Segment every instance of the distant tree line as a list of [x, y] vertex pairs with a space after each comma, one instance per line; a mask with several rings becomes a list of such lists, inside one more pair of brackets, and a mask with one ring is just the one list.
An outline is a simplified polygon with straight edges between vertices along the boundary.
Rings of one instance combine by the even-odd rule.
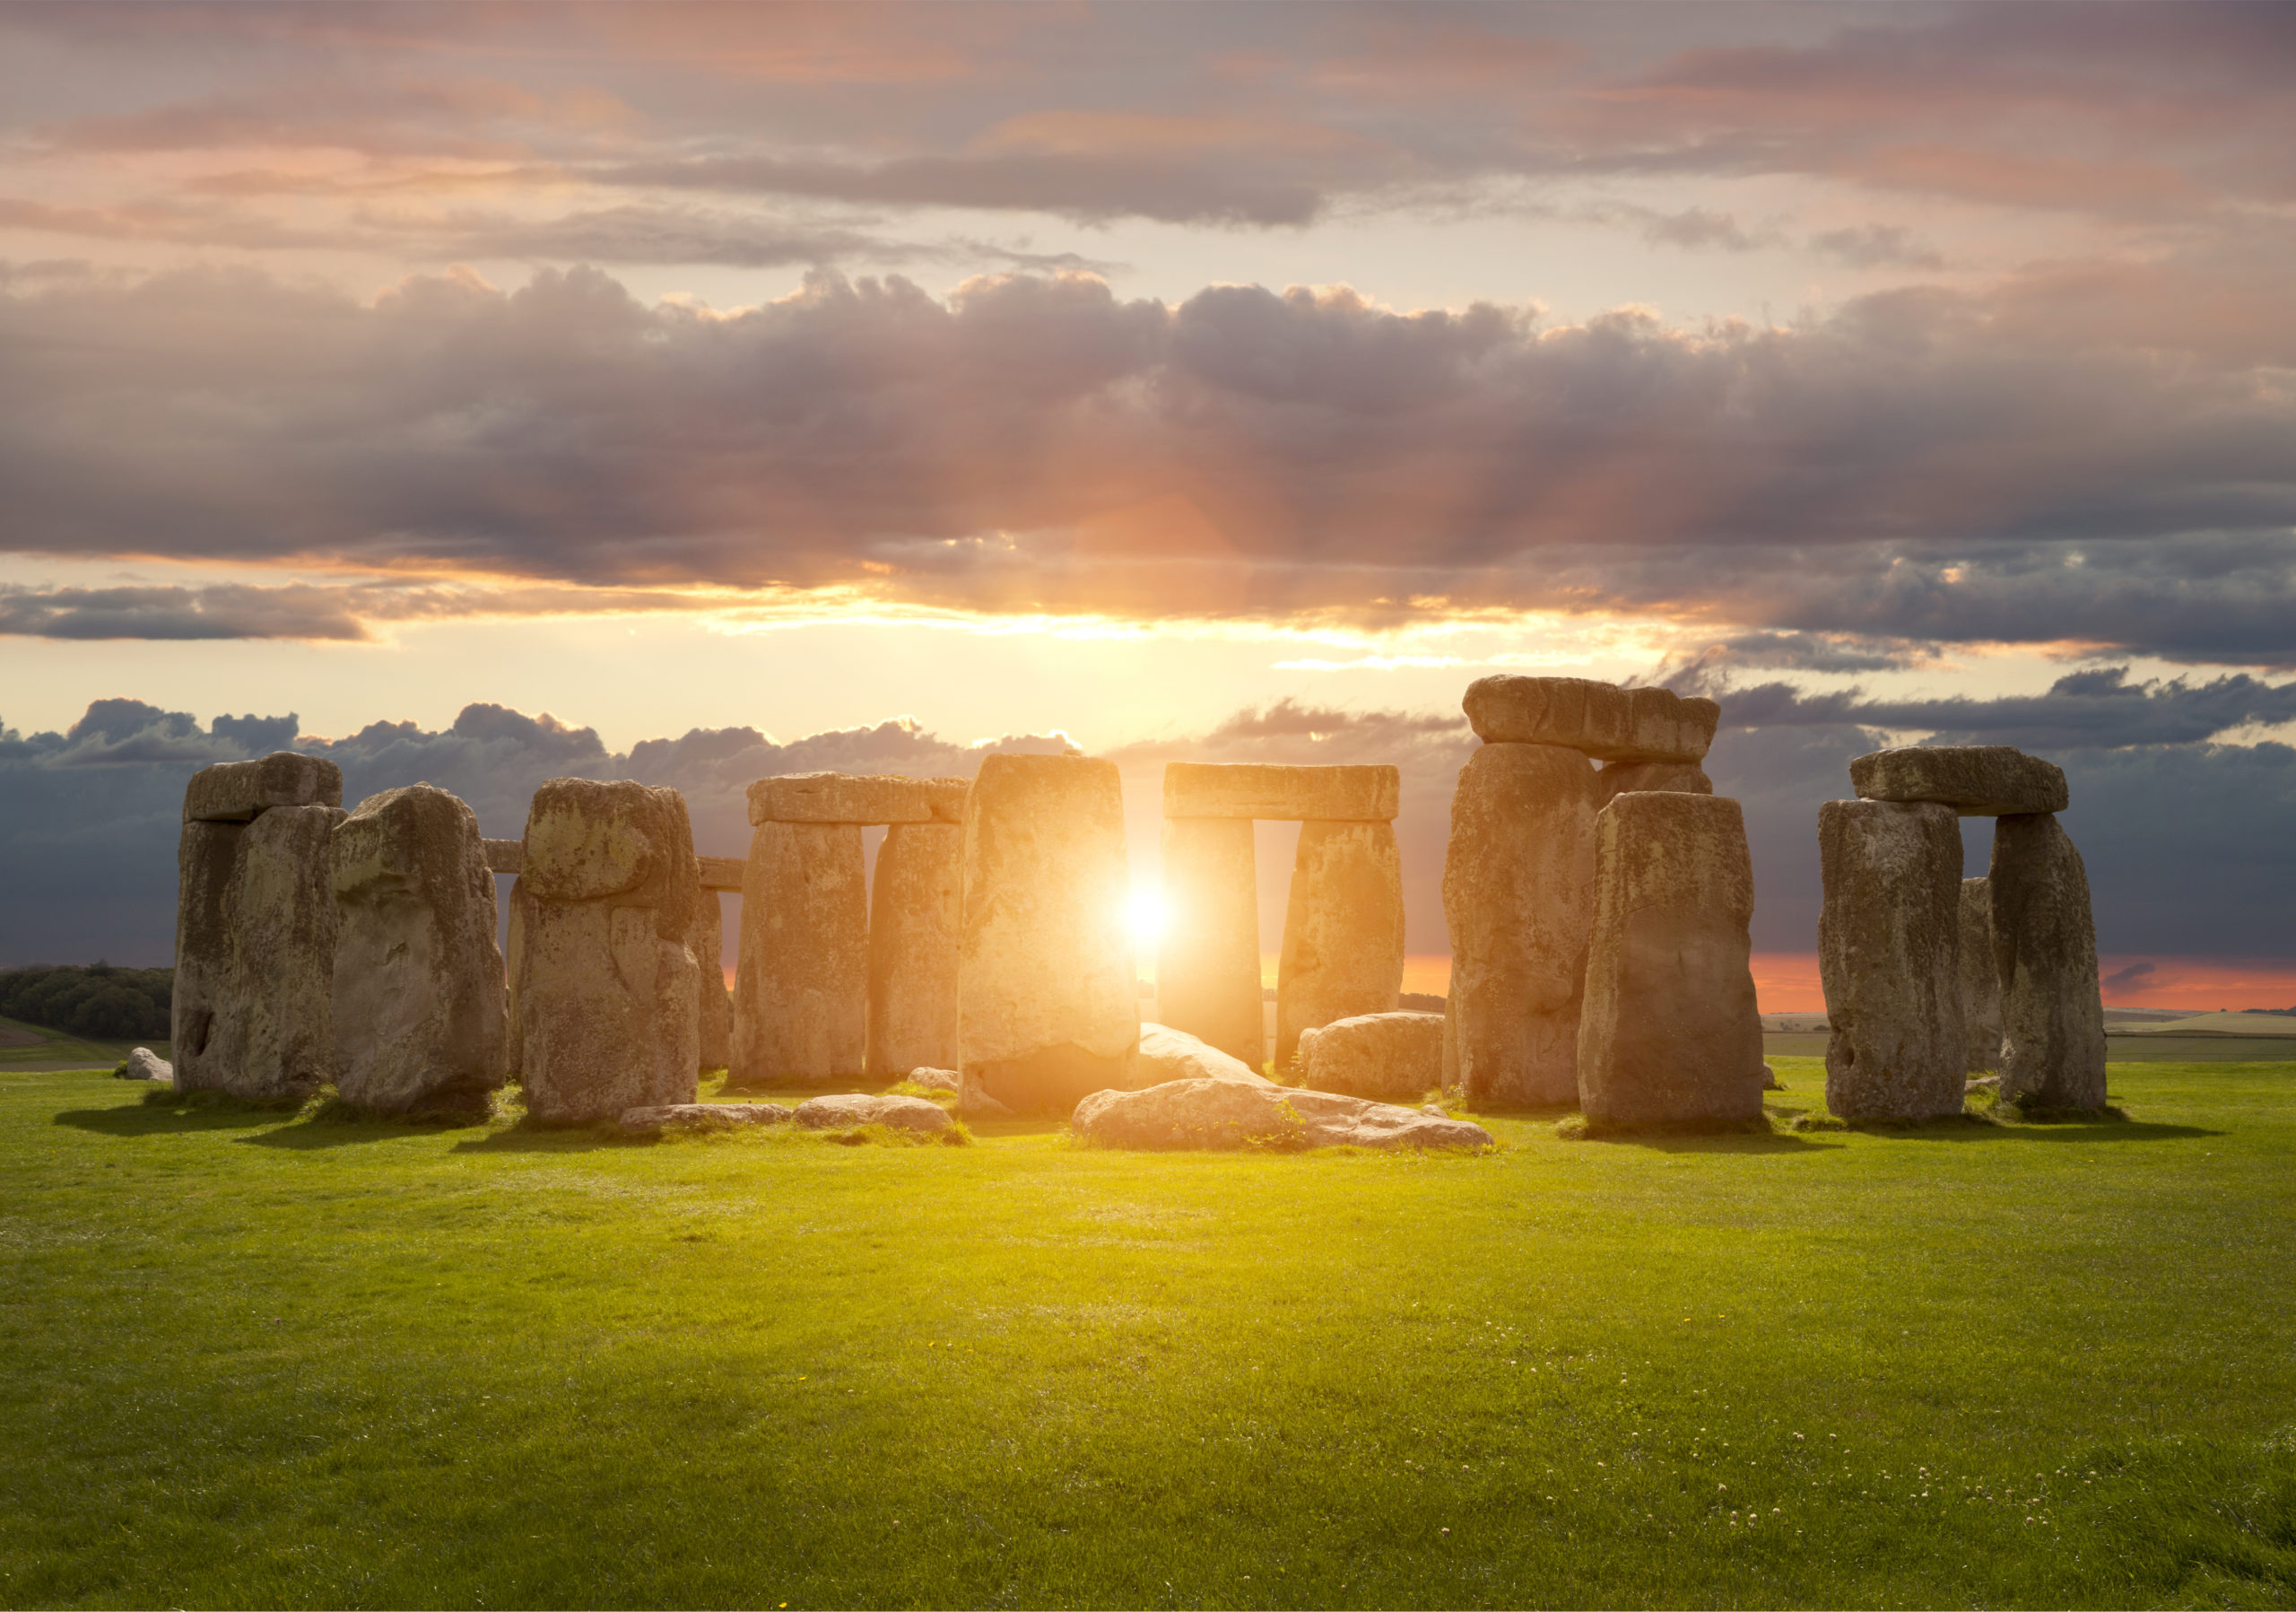
[[92, 965], [37, 965], [0, 971], [0, 1015], [96, 1041], [165, 1040], [170, 1036], [173, 968], [118, 968], [100, 961]]

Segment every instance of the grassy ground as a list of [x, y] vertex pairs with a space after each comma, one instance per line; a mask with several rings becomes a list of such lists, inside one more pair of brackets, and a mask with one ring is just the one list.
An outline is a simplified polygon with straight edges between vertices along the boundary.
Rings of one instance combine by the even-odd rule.
[[54, 1071], [82, 1068], [100, 1065], [107, 1070], [117, 1065], [135, 1045], [147, 1046], [163, 1059], [170, 1058], [170, 1043], [164, 1040], [111, 1042], [83, 1040], [54, 1029], [0, 1017], [0, 1071]]
[[[140, 1103], [141, 1091], [98, 1074], [0, 1076], [0, 1602], [14, 1605], [2288, 1605], [2296, 1600], [2296, 1064], [2117, 1066], [2112, 1089], [2132, 1122], [1619, 1143], [1558, 1140], [1551, 1120], [1500, 1119], [1492, 1155], [1138, 1155], [1073, 1147], [1039, 1126], [984, 1125], [971, 1147], [839, 1146], [771, 1135], [636, 1144], [506, 1128], [434, 1129]], [[1785, 1059], [1783, 1107], [1816, 1100], [1816, 1067]]]

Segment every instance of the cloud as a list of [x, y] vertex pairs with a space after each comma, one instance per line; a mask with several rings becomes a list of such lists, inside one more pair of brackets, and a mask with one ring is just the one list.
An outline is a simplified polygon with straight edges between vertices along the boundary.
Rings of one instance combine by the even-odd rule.
[[1946, 267], [1945, 258], [1936, 250], [1919, 245], [1909, 226], [1869, 223], [1819, 232], [1810, 238], [1809, 246], [1858, 268], [1906, 267], [1936, 270]]
[[2144, 989], [2146, 977], [2155, 973], [2155, 965], [2150, 962], [2138, 961], [2106, 973], [2101, 977], [2100, 982], [2104, 994], [2109, 996]]
[[[1324, 611], [1372, 624], [1486, 609], [1641, 610], [1774, 632], [1929, 641], [2084, 641], [2193, 660], [2296, 665], [2296, 401], [2254, 357], [2058, 340], [2025, 300], [1939, 292], [1881, 293], [1795, 327], [1672, 329], [1639, 309], [1551, 327], [1526, 307], [1396, 313], [1346, 291], [1213, 286], [1178, 304], [1120, 298], [1090, 274], [992, 274], [938, 300], [908, 282], [813, 274], [796, 295], [734, 313], [639, 301], [601, 271], [549, 272], [507, 293], [465, 272], [408, 279], [370, 304], [239, 271], [212, 270], [0, 293], [0, 341], [15, 381], [0, 401], [0, 475], [12, 490], [7, 542], [18, 551], [317, 563], [601, 587], [823, 589], [963, 610], [1265, 618]], [[105, 597], [11, 596], [16, 631], [106, 631], [148, 617], [155, 632], [265, 631], [258, 598]]]

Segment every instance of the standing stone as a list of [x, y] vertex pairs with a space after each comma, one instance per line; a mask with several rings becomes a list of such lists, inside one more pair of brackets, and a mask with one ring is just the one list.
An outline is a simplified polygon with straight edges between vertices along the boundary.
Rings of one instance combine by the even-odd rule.
[[333, 1072], [331, 1005], [335, 913], [330, 884], [330, 839], [341, 808], [309, 805], [265, 808], [238, 834], [230, 875], [222, 895], [221, 918], [226, 937], [224, 966], [213, 991], [216, 1010], [191, 1081], [178, 1074], [178, 1090], [205, 1087], [255, 1100], [299, 1097], [316, 1090]]
[[2044, 1107], [2084, 1110], [2106, 1105], [2106, 1046], [2090, 893], [2081, 856], [2054, 815], [2003, 815], [1996, 821], [1989, 873], [1994, 930], [1993, 955], [1999, 985], [2002, 1024], [2000, 1097]]
[[683, 799], [674, 789], [556, 778], [536, 790], [526, 825], [521, 884], [531, 901], [521, 935], [518, 995], [522, 1072], [529, 1113], [544, 1122], [572, 1123], [613, 1119], [628, 1109], [694, 1101], [699, 1052], [695, 960], [689, 945], [696, 889], [691, 829]]
[[[528, 939], [534, 929], [536, 902], [521, 876], [514, 878], [509, 893], [505, 956], [509, 1007], [505, 1061], [511, 1078], [522, 1080], [523, 1044], [521, 997]], [[523, 858], [523, 841], [517, 842]]]
[[1991, 1071], [1997, 1067], [2003, 1031], [1999, 984], [1996, 971], [1990, 883], [1986, 877], [1963, 879], [1961, 885], [1959, 972], [1966, 1051], [1965, 1070], [1969, 1075]]
[[855, 823], [765, 821], [755, 827], [744, 885], [730, 1079], [746, 1086], [861, 1076], [865, 1067], [869, 965], [866, 872], [862, 828]]
[[936, 811], [946, 811], [945, 821], [891, 824], [878, 853], [872, 886], [868, 933], [866, 1067], [871, 1079], [897, 1080], [919, 1067], [952, 1070], [959, 1063], [959, 959], [962, 911], [963, 832], [961, 820], [966, 780], [935, 780]]
[[1157, 962], [1158, 1013], [1162, 1021], [1257, 1068], [1265, 1057], [1253, 821], [1248, 818], [1167, 817], [1161, 826], [1161, 854], [1166, 925], [1159, 944]]
[[1592, 923], [1599, 781], [1590, 761], [1575, 750], [1546, 745], [1500, 743], [1481, 746], [1462, 769], [1453, 800], [1442, 892], [1452, 948], [1446, 1085], [1457, 1085], [1478, 1109], [1569, 1104], [1579, 1100], [1576, 1061], [1587, 949]]
[[1405, 952], [1404, 917], [1399, 856], [1391, 823], [1309, 821], [1301, 828], [1290, 893], [1278, 977], [1276, 1067], [1290, 1064], [1301, 1031], [1354, 1015], [1391, 1012], [1397, 1006]]
[[421, 783], [370, 796], [335, 830], [330, 846], [336, 924], [332, 992], [336, 1086], [344, 1101], [373, 1112], [484, 1111], [505, 1075], [507, 1017], [503, 960], [496, 942], [495, 884], [474, 814], [466, 804], [444, 790]]
[[1966, 1050], [1961, 1016], [1959, 954], [1961, 847], [1956, 812], [1946, 804], [1837, 800], [1821, 806], [1819, 824], [1823, 898], [1820, 926], [1820, 969], [1831, 1029], [1827, 1055], [1827, 1107], [1842, 1119], [1917, 1120], [1957, 1114], [1963, 1109]]
[[1113, 762], [1083, 757], [996, 754], [985, 758], [965, 808], [960, 982], [961, 1067], [967, 1087], [1016, 1111], [1069, 1112], [1084, 1094], [1124, 1084], [1139, 1030], [1135, 953], [1125, 911], [1129, 890], [1119, 774]]
[[707, 1070], [729, 1067], [733, 1013], [732, 998], [726, 986], [722, 962], [723, 931], [722, 906], [716, 890], [704, 886], [697, 890], [690, 945], [696, 956], [697, 974], [699, 1068]]
[[1753, 882], [1741, 807], [1735, 799], [1674, 791], [1624, 793], [1613, 798], [1597, 817], [1596, 897], [1577, 1058], [1579, 1102], [1589, 1122], [1631, 1125], [1750, 1120], [1760, 1117], [1766, 1079], [1760, 1016], [1749, 963]]
[[182, 827], [178, 852], [178, 906], [170, 1017], [171, 1049], [180, 1089], [222, 1089], [223, 1082], [214, 1056], [221, 1049], [214, 1030], [219, 1015], [228, 1015], [230, 943], [223, 903], [245, 824], [228, 822], [187, 821]]

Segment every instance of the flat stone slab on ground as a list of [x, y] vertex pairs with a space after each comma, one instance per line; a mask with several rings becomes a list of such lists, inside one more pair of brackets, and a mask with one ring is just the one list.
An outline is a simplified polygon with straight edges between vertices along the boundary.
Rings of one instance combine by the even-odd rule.
[[1273, 821], [1393, 821], [1399, 812], [1400, 771], [1393, 765], [1318, 765], [1171, 762], [1164, 774], [1164, 815], [1169, 818], [1239, 818]]
[[804, 1129], [825, 1129], [874, 1124], [926, 1132], [948, 1131], [955, 1121], [936, 1103], [915, 1096], [851, 1094], [813, 1098], [795, 1110], [795, 1121]]
[[283, 806], [320, 806], [340, 807], [343, 790], [341, 771], [335, 762], [296, 752], [277, 752], [259, 759], [213, 764], [195, 773], [186, 789], [183, 822], [248, 822], [265, 810]]
[[1950, 806], [1961, 816], [2058, 813], [2067, 808], [2070, 796], [2063, 771], [2056, 765], [2005, 745], [1900, 746], [1871, 753], [1851, 761], [1849, 771], [1856, 794], [1862, 798], [1905, 803], [1935, 802]]
[[727, 1131], [743, 1128], [788, 1124], [794, 1117], [793, 1110], [775, 1103], [694, 1103], [633, 1107], [620, 1115], [619, 1127], [627, 1133], [646, 1134], [669, 1130], [693, 1132]]
[[1418, 1100], [1442, 1085], [1444, 1015], [1398, 1011], [1351, 1016], [1302, 1033], [1300, 1051], [1307, 1085], [1311, 1089], [1378, 1100]]
[[1719, 705], [1709, 699], [1679, 696], [1665, 688], [1626, 688], [1585, 679], [1500, 675], [1475, 680], [1464, 696], [1463, 708], [1476, 736], [1487, 743], [1520, 743], [1560, 745], [1603, 761], [1698, 762], [1708, 753], [1718, 721]]
[[1376, 1147], [1478, 1147], [1492, 1145], [1490, 1134], [1473, 1123], [1435, 1117], [1414, 1109], [1326, 1093], [1213, 1079], [1172, 1081], [1133, 1093], [1108, 1091], [1093, 1094], [1078, 1105], [1070, 1123], [1075, 1135], [1114, 1146], [1144, 1150], [1321, 1147], [1350, 1145]]
[[896, 775], [848, 775], [831, 771], [778, 776], [752, 782], [747, 792], [749, 819], [753, 827], [770, 822], [869, 825], [935, 822], [934, 786], [926, 781]]

